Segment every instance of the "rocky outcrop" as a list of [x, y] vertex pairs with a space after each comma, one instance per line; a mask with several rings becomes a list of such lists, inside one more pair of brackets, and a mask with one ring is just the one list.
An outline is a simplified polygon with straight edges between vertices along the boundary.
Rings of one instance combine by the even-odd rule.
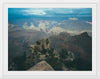
[[[35, 45], [29, 45], [29, 51], [31, 52], [29, 52], [27, 57], [26, 58], [25, 64], [26, 68], [27, 69], [31, 67], [34, 68], [32, 66], [36, 65], [35, 66], [36, 70], [37, 68], [38, 67], [44, 68], [45, 71], [46, 69], [49, 70], [49, 69], [50, 68], [51, 68], [50, 71], [52, 69], [50, 66], [49, 68], [47, 67], [44, 66], [45, 65], [49, 66], [46, 62], [43, 61], [50, 61], [49, 59], [51, 58], [58, 59], [59, 59], [59, 56], [57, 52], [55, 52], [57, 51], [48, 47], [50, 46], [49, 39], [47, 38], [43, 38], [45, 39], [42, 39], [38, 41], [37, 40]], [[44, 62], [41, 62], [40, 65], [39, 63], [37, 67], [37, 63], [41, 61], [42, 61]], [[43, 63], [43, 66], [45, 67], [40, 67], [42, 66]], [[51, 65], [50, 62], [49, 64]]]
[[35, 51], [36, 50], [40, 52], [45, 49], [49, 49], [50, 43], [49, 45], [49, 40], [45, 38], [46, 39], [42, 39], [36, 42], [36, 45], [29, 45], [29, 49], [33, 54]]
[[54, 71], [54, 70], [46, 61], [42, 61], [38, 63], [26, 71]]

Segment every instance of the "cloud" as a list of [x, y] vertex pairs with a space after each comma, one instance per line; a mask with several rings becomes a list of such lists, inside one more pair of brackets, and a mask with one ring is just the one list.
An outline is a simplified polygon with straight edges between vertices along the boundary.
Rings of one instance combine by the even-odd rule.
[[78, 20], [78, 18], [69, 18], [69, 20]]
[[88, 23], [92, 25], [92, 22], [85, 21], [87, 22], [85, 23]]
[[37, 31], [40, 31], [41, 29], [45, 32], [46, 32], [46, 28], [45, 23], [40, 23], [38, 27], [35, 26], [34, 23], [31, 22], [30, 24], [32, 25], [28, 26], [27, 23], [27, 22], [25, 22], [23, 26], [24, 29], [29, 29]]
[[90, 30], [84, 30], [80, 31], [76, 30], [75, 31], [71, 30], [67, 30], [68, 33], [75, 34], [75, 35], [80, 34], [84, 32], [92, 33], [92, 31]]
[[18, 25], [10, 24], [8, 22], [8, 27], [14, 27]]
[[44, 10], [40, 9], [36, 9], [34, 10], [30, 9], [28, 10], [24, 10], [22, 11], [28, 13], [26, 14], [35, 15], [45, 15], [46, 13]]
[[72, 9], [70, 12], [71, 13], [73, 13]]

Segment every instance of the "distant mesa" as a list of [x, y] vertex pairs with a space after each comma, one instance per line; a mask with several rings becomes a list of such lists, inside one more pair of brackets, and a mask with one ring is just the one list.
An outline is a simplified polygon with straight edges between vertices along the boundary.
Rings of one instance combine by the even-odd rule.
[[81, 32], [81, 36], [88, 36], [88, 33], [87, 32], [83, 32], [82, 34]]
[[42, 61], [38, 63], [34, 66], [27, 70], [28, 71], [54, 71], [54, 70], [46, 61]]

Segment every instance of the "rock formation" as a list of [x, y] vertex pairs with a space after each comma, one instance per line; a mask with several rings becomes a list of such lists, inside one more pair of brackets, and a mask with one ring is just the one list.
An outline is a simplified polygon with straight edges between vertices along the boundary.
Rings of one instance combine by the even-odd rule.
[[54, 71], [54, 70], [46, 61], [42, 61], [38, 63], [26, 71]]

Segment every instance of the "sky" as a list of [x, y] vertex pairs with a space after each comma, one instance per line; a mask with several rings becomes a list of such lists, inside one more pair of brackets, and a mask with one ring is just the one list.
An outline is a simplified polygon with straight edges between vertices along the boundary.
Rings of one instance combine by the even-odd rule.
[[72, 19], [77, 20], [78, 19], [87, 21], [92, 22], [92, 8], [8, 8], [8, 12], [9, 20], [10, 22], [13, 18], [13, 20], [22, 19], [28, 19], [26, 18], [30, 19], [28, 18], [42, 19], [46, 19], [44, 18], [49, 19], [57, 19], [55, 18], [59, 19], [63, 20], [61, 19], [65, 19], [74, 18]]
[[[24, 26], [22, 25], [26, 24], [30, 27], [32, 24], [33, 22], [33, 26], [34, 24], [37, 28], [39, 24], [40, 19], [41, 20], [52, 21], [57, 21], [57, 23], [59, 23], [61, 28], [66, 29], [70, 31], [86, 31], [91, 32], [92, 30], [92, 8], [8, 8], [8, 23], [11, 24], [19, 26]], [[53, 22], [49, 24], [51, 25], [52, 27], [53, 25], [52, 26], [53, 23]]]
[[58, 17], [58, 16], [61, 17], [66, 17], [66, 15], [71, 15], [81, 17], [82, 17], [86, 16], [84, 17], [91, 16], [92, 12], [92, 9], [90, 8], [9, 8], [8, 11], [9, 11], [8, 14], [14, 14], [27, 15], [25, 16], [32, 15], [42, 16], [49, 17], [55, 17], [53, 16]]

